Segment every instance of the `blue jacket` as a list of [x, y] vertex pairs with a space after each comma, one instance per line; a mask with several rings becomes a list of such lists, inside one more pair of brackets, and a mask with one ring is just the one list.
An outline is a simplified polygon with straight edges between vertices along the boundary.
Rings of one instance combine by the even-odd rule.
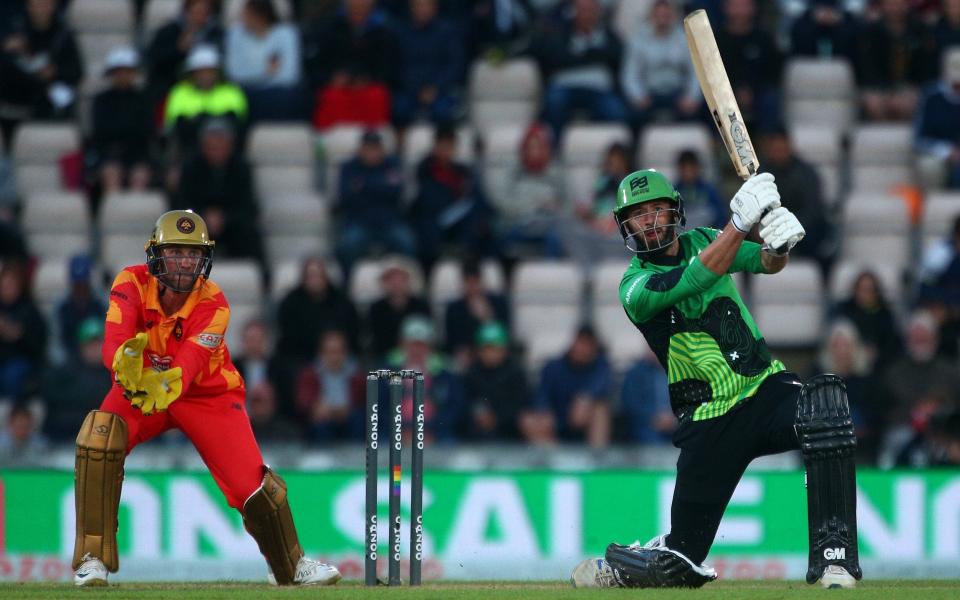
[[399, 162], [393, 157], [389, 157], [379, 166], [365, 166], [358, 157], [343, 163], [339, 181], [339, 199], [337, 207], [346, 221], [371, 226], [392, 224], [402, 218], [402, 189], [403, 177]]
[[458, 38], [455, 29], [448, 23], [440, 19], [435, 19], [424, 27], [419, 27], [412, 23], [407, 23], [400, 27], [398, 33], [399, 46], [402, 59], [401, 74], [401, 89], [408, 92], [415, 92], [426, 86], [435, 86], [442, 92], [449, 92], [459, 79], [463, 68], [465, 41]]
[[942, 83], [926, 89], [923, 96], [918, 105], [914, 127], [916, 149], [922, 152], [941, 155], [945, 158], [949, 154], [952, 147], [960, 143], [960, 95], [954, 93]]
[[669, 443], [672, 435], [659, 432], [651, 427], [651, 419], [660, 412], [672, 412], [670, 401], [666, 374], [660, 365], [650, 360], [642, 360], [635, 363], [625, 374], [621, 394], [621, 409], [626, 422], [626, 436], [632, 442], [655, 444]]
[[612, 372], [606, 357], [601, 354], [592, 363], [582, 366], [571, 364], [566, 354], [546, 362], [542, 370], [534, 405], [538, 410], [548, 410], [552, 412], [556, 421], [557, 432], [560, 438], [566, 440], [582, 438], [582, 433], [573, 432], [568, 428], [567, 417], [574, 398], [582, 393], [597, 401], [606, 401], [610, 399]]

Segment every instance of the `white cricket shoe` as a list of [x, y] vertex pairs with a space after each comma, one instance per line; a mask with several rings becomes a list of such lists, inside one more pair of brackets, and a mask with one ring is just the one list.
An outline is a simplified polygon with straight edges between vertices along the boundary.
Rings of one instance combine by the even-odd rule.
[[855, 578], [849, 574], [847, 570], [841, 566], [837, 565], [828, 565], [824, 570], [820, 583], [823, 588], [830, 589], [850, 589], [855, 588], [856, 584]]
[[[336, 567], [314, 560], [304, 557], [299, 559], [293, 581], [293, 585], [332, 585], [338, 582], [342, 576]], [[268, 580], [270, 584], [277, 585], [275, 577], [268, 565]]]
[[604, 558], [591, 558], [580, 562], [574, 569], [570, 578], [571, 585], [576, 588], [608, 588], [619, 587], [612, 569]]
[[94, 557], [88, 553], [82, 557], [83, 561], [76, 571], [74, 578], [74, 584], [77, 586], [107, 586], [108, 571], [103, 562], [98, 558]]

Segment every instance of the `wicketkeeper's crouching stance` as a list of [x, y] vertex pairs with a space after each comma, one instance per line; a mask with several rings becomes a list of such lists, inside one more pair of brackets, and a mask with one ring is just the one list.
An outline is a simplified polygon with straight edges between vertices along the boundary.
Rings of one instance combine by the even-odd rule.
[[102, 355], [116, 382], [99, 409], [89, 412], [78, 433], [75, 465], [76, 537], [73, 564], [76, 585], [106, 585], [108, 572], [117, 572], [119, 564], [116, 534], [125, 456], [136, 446], [172, 428], [180, 429], [194, 444], [230, 505], [241, 512], [246, 529], [256, 541], [268, 564], [270, 580], [278, 584], [335, 584], [341, 577], [336, 568], [305, 557], [297, 536], [283, 480], [264, 464], [245, 409], [245, 388], [223, 340], [229, 319], [229, 305], [217, 285], [208, 279], [212, 266], [214, 244], [201, 217], [190, 211], [169, 211], [160, 217], [146, 246], [146, 264], [127, 267], [118, 275], [111, 289]]
[[[705, 228], [679, 233], [685, 222], [682, 198], [662, 174], [649, 169], [626, 176], [618, 190], [615, 216], [627, 246], [636, 253], [620, 284], [620, 298], [630, 320], [640, 330], [666, 370], [672, 407], [680, 423], [673, 442], [681, 450], [671, 511], [671, 531], [645, 544], [609, 544], [604, 558], [587, 559], [575, 567], [571, 580], [576, 587], [699, 587], [717, 578], [716, 571], [703, 564], [714, 539], [723, 513], [748, 464], [756, 457], [801, 448], [807, 476], [809, 551], [808, 583], [820, 582], [826, 587], [853, 587], [862, 576], [858, 560], [854, 452], [856, 443], [844, 383], [836, 375], [819, 375], [804, 383], [771, 355], [753, 319], [741, 299], [729, 274], [744, 271], [761, 274], [777, 273], [786, 265], [788, 252], [805, 234], [800, 222], [780, 202], [773, 175], [761, 173], [746, 181], [731, 201], [732, 221], [721, 231]], [[746, 235], [759, 222], [763, 245], [744, 240]]]

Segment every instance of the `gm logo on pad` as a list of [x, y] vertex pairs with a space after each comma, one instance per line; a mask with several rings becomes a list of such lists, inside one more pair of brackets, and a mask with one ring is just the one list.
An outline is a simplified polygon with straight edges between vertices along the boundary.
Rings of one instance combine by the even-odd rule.
[[647, 175], [639, 178], [635, 178], [630, 181], [630, 186], [631, 192], [638, 190], [640, 188], [646, 188], [648, 184], [648, 180]]

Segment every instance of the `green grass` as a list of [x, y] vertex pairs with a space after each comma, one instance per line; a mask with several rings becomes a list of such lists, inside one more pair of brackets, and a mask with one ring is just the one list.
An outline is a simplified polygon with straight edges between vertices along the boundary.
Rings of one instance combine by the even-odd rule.
[[908, 581], [865, 581], [855, 590], [825, 590], [799, 582], [718, 582], [697, 590], [626, 590], [622, 589], [582, 590], [572, 589], [567, 583], [555, 582], [530, 583], [514, 582], [463, 583], [459, 582], [430, 583], [418, 588], [367, 588], [354, 582], [323, 588], [278, 588], [262, 584], [215, 583], [124, 583], [105, 588], [78, 589], [67, 583], [0, 583], [0, 599], [37, 599], [104, 598], [109, 600], [132, 599], [211, 600], [257, 600], [315, 598], [335, 598], [339, 600], [395, 599], [480, 600], [520, 599], [525, 600], [611, 598], [695, 599], [700, 600], [772, 600], [788, 598], [822, 598], [834, 596], [884, 600], [943, 600], [960, 598], [960, 580], [913, 580]]

